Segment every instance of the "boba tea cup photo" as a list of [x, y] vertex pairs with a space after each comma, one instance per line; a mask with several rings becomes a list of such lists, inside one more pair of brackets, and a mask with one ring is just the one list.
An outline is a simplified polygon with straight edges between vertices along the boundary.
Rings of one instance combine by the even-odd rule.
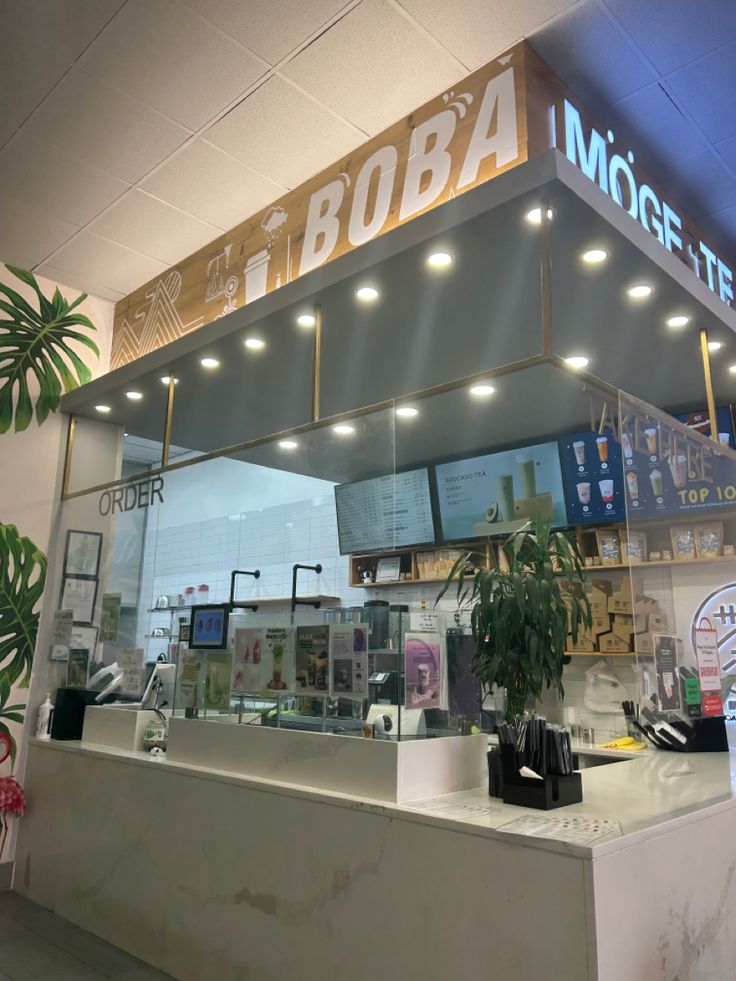
[[581, 504], [586, 505], [590, 503], [591, 491], [591, 486], [589, 482], [581, 482], [576, 485], [579, 500]]
[[600, 436], [596, 438], [596, 443], [599, 459], [602, 464], [608, 461], [608, 438], [605, 436]]
[[631, 459], [633, 456], [633, 449], [631, 444], [630, 435], [626, 432], [622, 432], [621, 437], [621, 444], [624, 456], [628, 459]]
[[626, 482], [630, 498], [634, 502], [638, 502], [639, 497], [638, 480], [638, 476], [634, 471], [629, 471], [626, 475]]
[[614, 483], [612, 479], [605, 479], [600, 481], [599, 482], [599, 488], [602, 500], [607, 504], [612, 504], [614, 497]]
[[656, 428], [648, 428], [644, 430], [647, 447], [647, 451], [650, 455], [655, 456], [657, 449], [657, 432]]
[[662, 473], [656, 469], [650, 472], [650, 481], [654, 495], [658, 498], [662, 497], [663, 493], [663, 484]]
[[669, 467], [675, 488], [680, 489], [685, 486], [687, 477], [687, 459], [685, 455], [671, 456], [668, 462]]
[[581, 467], [585, 465], [585, 445], [584, 441], [576, 441], [572, 444], [577, 465]]

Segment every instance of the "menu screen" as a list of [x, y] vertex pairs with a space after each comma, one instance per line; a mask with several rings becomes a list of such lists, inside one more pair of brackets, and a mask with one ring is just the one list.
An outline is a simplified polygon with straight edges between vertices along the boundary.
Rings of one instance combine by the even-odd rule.
[[336, 486], [335, 490], [338, 530], [341, 554], [392, 549], [434, 543], [435, 537], [428, 468]]
[[458, 541], [511, 532], [540, 517], [554, 526], [565, 526], [567, 521], [559, 454], [557, 443], [551, 442], [444, 464], [436, 466], [437, 484], [443, 540]]
[[598, 523], [609, 521], [624, 521], [625, 508], [621, 448], [610, 428], [600, 434], [590, 430], [563, 437], [560, 441], [560, 452], [567, 505], [568, 524]]

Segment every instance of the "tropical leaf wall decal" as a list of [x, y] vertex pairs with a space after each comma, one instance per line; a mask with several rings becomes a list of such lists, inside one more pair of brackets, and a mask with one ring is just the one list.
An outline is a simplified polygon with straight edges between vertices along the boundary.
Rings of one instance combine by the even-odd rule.
[[88, 317], [74, 310], [87, 298], [83, 293], [70, 304], [57, 288], [51, 298], [45, 297], [33, 273], [8, 265], [7, 271], [33, 289], [38, 299], [38, 310], [15, 290], [0, 281], [0, 434], [7, 432], [12, 425], [15, 402], [15, 432], [26, 430], [33, 418], [33, 404], [28, 379], [35, 376], [39, 389], [35, 405], [36, 418], [40, 426], [50, 413], [57, 410], [62, 392], [67, 392], [91, 379], [91, 371], [70, 345], [70, 341], [85, 345], [99, 358], [99, 349], [92, 339], [76, 328], [96, 329]]
[[14, 525], [0, 524], [0, 761], [9, 755], [14, 761], [16, 746], [7, 722], [22, 723], [25, 704], [8, 704], [13, 686], [20, 681], [21, 686], [27, 686], [29, 682], [39, 620], [39, 613], [36, 608], [44, 589], [47, 565], [46, 557], [30, 539], [21, 536]]

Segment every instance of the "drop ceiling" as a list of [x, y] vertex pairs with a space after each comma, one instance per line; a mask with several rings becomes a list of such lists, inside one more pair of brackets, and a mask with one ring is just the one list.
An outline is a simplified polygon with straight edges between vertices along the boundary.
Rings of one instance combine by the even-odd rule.
[[736, 249], [736, 2], [723, 0], [484, 0], [159, 0], [0, 0], [0, 259], [112, 299], [120, 298], [299, 184], [524, 36], [585, 103], [634, 148], [640, 161], [732, 256]]

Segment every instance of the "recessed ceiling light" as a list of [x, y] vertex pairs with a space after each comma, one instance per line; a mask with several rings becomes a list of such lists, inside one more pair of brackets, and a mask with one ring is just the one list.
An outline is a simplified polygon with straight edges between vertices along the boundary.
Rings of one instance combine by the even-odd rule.
[[[166, 375], [161, 377], [161, 382], [166, 385], [169, 385], [172, 379], [170, 375]], [[178, 380], [177, 378], [173, 378], [174, 384], [178, 384]]]
[[582, 355], [574, 355], [565, 358], [565, 363], [571, 367], [577, 369], [583, 369], [587, 367], [589, 363], [589, 358]]
[[348, 424], [337, 424], [332, 427], [334, 432], [340, 435], [351, 435], [355, 433], [355, 428]]
[[598, 264], [604, 262], [608, 257], [607, 251], [598, 248], [594, 248], [584, 251], [581, 255], [581, 260], [587, 264]]
[[709, 341], [707, 345], [709, 352], [714, 353], [718, 351], [723, 347], [722, 342], [716, 341]]
[[201, 366], [207, 369], [214, 369], [220, 367], [220, 361], [212, 357], [203, 357], [200, 361]]
[[426, 261], [428, 266], [437, 269], [445, 268], [451, 265], [453, 261], [453, 257], [449, 252], [440, 251], [429, 255]]
[[243, 341], [246, 347], [251, 350], [262, 350], [265, 346], [265, 341], [257, 337], [248, 337]]
[[378, 298], [379, 294], [378, 290], [370, 286], [363, 286], [356, 290], [355, 295], [358, 300], [369, 303], [374, 301]]
[[305, 313], [300, 315], [296, 318], [296, 322], [300, 327], [309, 328], [314, 327], [316, 323], [316, 316], [312, 314]]
[[124, 432], [124, 438], [128, 438], [129, 437], [129, 433], [128, 432]]
[[627, 295], [633, 299], [643, 299], [651, 295], [652, 291], [652, 286], [645, 284], [635, 284], [627, 289]]
[[666, 325], [671, 328], [677, 329], [686, 326], [689, 322], [690, 318], [684, 315], [676, 315], [666, 319]]
[[293, 450], [297, 448], [299, 444], [293, 440], [285, 439], [278, 443], [279, 447], [285, 450]]
[[406, 418], [418, 416], [418, 411], [415, 407], [409, 406], [400, 406], [395, 409], [395, 415]]
[[488, 383], [479, 383], [469, 388], [470, 394], [478, 397], [489, 396], [495, 393], [495, 387]]
[[143, 398], [143, 394], [138, 391], [132, 390], [125, 393], [127, 398], [132, 401], [138, 401]]
[[94, 406], [95, 410], [99, 413], [104, 414], [111, 412], [111, 407], [107, 405], [103, 404], [99, 404]]
[[[534, 225], [540, 225], [542, 221], [542, 209], [539, 207], [535, 207], [528, 212], [525, 216], [526, 221]], [[547, 219], [552, 221], [553, 215], [552, 209], [547, 209]]]

